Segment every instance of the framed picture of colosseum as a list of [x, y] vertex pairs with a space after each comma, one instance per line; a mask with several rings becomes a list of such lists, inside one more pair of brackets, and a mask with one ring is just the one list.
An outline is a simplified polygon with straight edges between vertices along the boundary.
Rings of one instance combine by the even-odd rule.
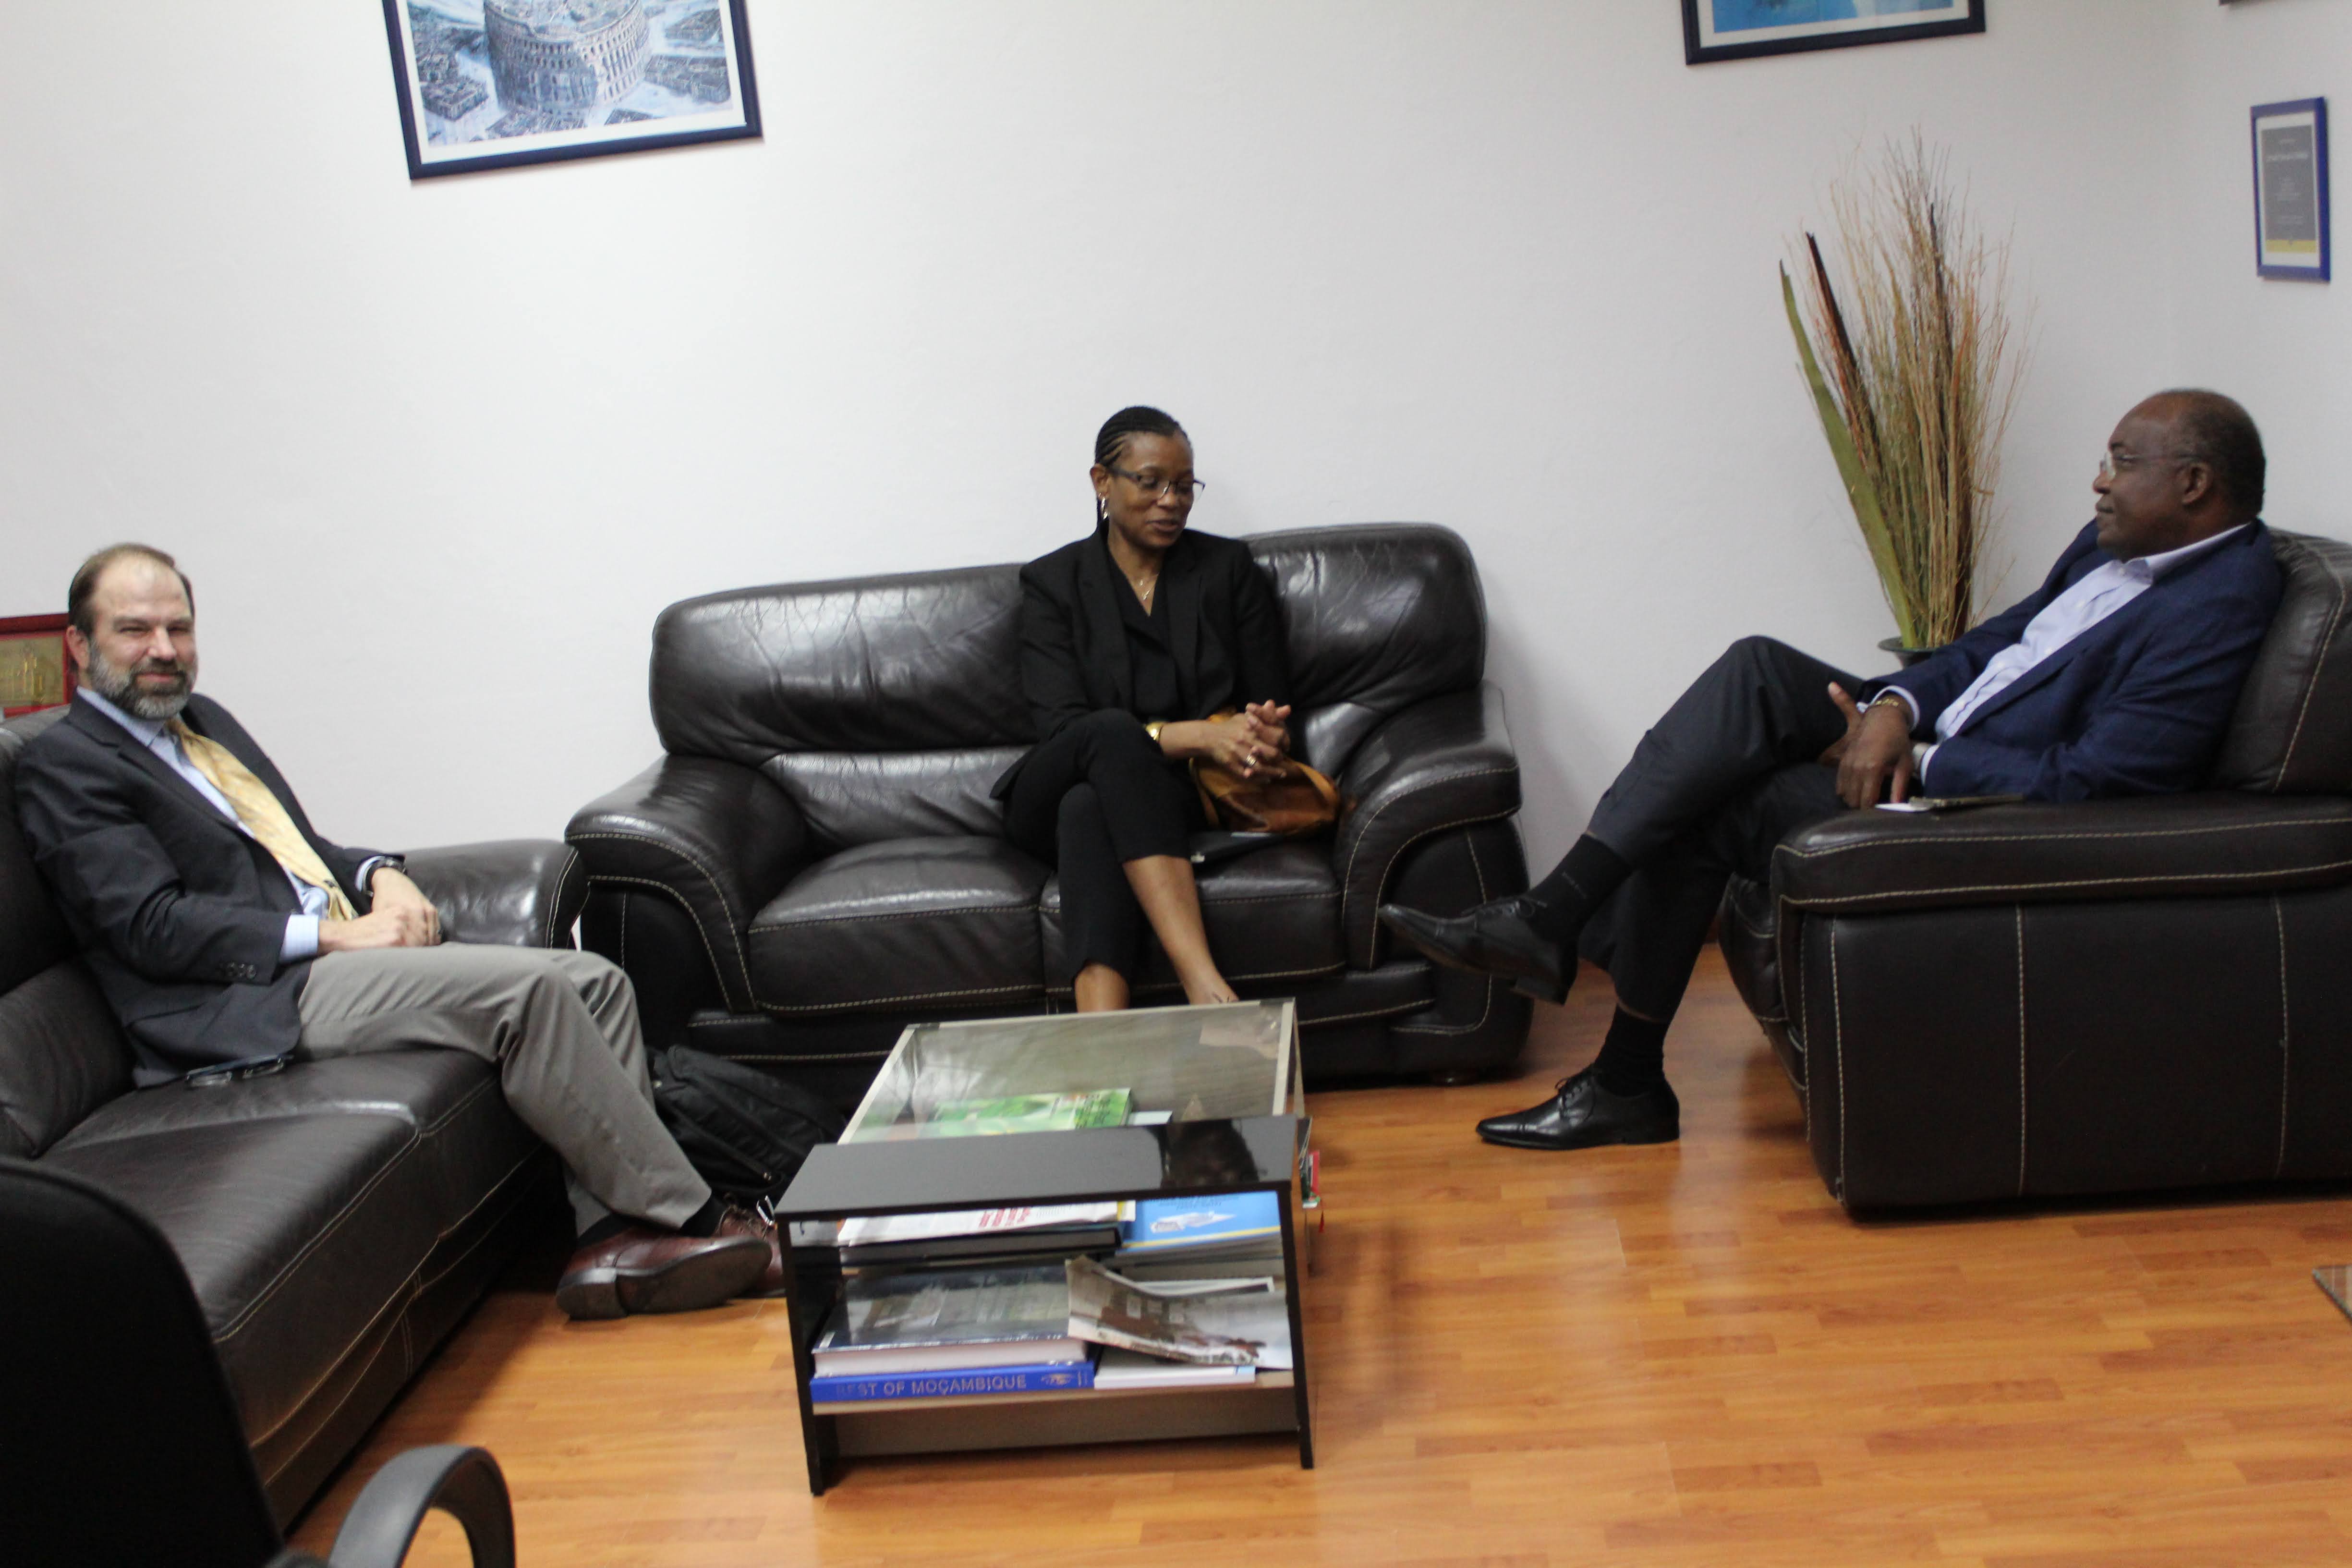
[[760, 121], [742, 0], [383, 0], [412, 179], [523, 163], [760, 135]]

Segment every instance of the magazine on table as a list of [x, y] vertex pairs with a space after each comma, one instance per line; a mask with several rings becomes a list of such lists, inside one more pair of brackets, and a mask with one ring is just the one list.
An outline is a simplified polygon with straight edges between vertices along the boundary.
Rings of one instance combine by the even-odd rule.
[[1208, 1281], [1141, 1283], [1113, 1272], [1089, 1258], [1075, 1258], [1066, 1262], [1069, 1335], [1074, 1339], [1177, 1362], [1254, 1366], [1267, 1370], [1288, 1370], [1293, 1363], [1286, 1293], [1281, 1281], [1270, 1277]]
[[909, 1372], [939, 1372], [992, 1365], [1017, 1365], [1083, 1360], [1088, 1346], [1069, 1332], [1069, 1294], [1062, 1264], [1049, 1263], [1017, 1268], [858, 1276], [845, 1279], [844, 1298], [812, 1351], [817, 1373], [825, 1376]]

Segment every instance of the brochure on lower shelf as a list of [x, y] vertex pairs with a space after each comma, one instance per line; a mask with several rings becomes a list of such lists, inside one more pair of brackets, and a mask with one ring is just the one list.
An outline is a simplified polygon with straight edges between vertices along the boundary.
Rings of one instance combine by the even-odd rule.
[[1258, 1370], [1254, 1364], [1213, 1364], [1174, 1362], [1132, 1351], [1106, 1348], [1096, 1364], [1092, 1387], [1103, 1391], [1151, 1388], [1246, 1385], [1255, 1383]]
[[940, 1372], [1081, 1360], [1090, 1352], [1070, 1331], [1069, 1291], [1061, 1263], [1013, 1268], [847, 1277], [842, 1300], [812, 1350], [816, 1372], [823, 1376]]
[[1025, 1393], [1082, 1391], [1094, 1385], [1096, 1372], [1093, 1363], [1082, 1360], [950, 1371], [902, 1373], [885, 1375], [821, 1375], [812, 1379], [809, 1392], [812, 1404], [866, 1402]]
[[1286, 1294], [1281, 1281], [1269, 1278], [1220, 1280], [1213, 1292], [1199, 1289], [1179, 1293], [1167, 1282], [1146, 1284], [1122, 1277], [1085, 1258], [1067, 1260], [1068, 1334], [1079, 1340], [1185, 1363], [1256, 1366], [1269, 1370], [1289, 1370], [1293, 1362]]

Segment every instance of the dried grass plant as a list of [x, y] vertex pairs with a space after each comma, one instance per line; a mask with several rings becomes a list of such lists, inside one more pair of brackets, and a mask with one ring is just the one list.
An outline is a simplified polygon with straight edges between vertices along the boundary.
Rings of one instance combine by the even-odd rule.
[[1890, 142], [1874, 169], [1850, 172], [1833, 186], [1830, 201], [1845, 291], [1842, 300], [1815, 236], [1808, 232], [1798, 258], [1804, 300], [1782, 267], [1784, 300], [1819, 416], [1906, 647], [1928, 647], [1952, 641], [1974, 625], [1997, 517], [1993, 508], [2001, 443], [2025, 367], [2027, 351], [2008, 310], [2008, 246], [1983, 238], [1948, 173], [1948, 159], [1915, 132], [1907, 143]]

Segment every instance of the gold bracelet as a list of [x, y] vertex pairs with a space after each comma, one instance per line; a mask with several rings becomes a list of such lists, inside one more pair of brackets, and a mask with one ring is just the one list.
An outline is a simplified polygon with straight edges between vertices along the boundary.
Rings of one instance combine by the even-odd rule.
[[1147, 734], [1155, 746], [1160, 743], [1161, 732], [1167, 721], [1150, 721], [1144, 725]]

